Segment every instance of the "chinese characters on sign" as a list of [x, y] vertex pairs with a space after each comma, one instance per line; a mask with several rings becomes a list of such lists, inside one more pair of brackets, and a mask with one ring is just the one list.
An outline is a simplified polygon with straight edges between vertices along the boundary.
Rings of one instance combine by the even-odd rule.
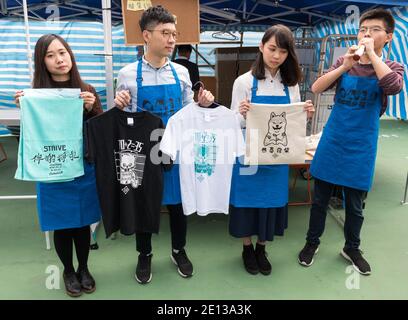
[[128, 0], [127, 6], [127, 10], [134, 11], [147, 10], [150, 6], [151, 8], [152, 4], [150, 0]]

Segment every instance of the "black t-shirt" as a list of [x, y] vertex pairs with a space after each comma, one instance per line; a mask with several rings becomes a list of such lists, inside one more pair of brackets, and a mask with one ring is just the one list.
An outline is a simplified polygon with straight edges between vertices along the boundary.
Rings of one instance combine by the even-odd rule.
[[[127, 113], [117, 108], [112, 109], [92, 119], [87, 122], [88, 148], [87, 158], [91, 163], [95, 163], [97, 188], [102, 212], [104, 226], [107, 237], [119, 230], [122, 234], [129, 235], [139, 232], [158, 233], [159, 228], [160, 212], [163, 190], [163, 169], [171, 166], [169, 158], [159, 152], [159, 137], [161, 137], [164, 126], [160, 118], [148, 112]], [[157, 134], [151, 142], [151, 133], [157, 129]], [[164, 158], [162, 162], [156, 160], [157, 156]]]

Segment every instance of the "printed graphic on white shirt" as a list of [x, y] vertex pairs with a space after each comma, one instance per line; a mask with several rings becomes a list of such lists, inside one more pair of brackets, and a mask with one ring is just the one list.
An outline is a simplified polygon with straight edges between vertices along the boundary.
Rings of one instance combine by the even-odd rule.
[[303, 110], [304, 102], [284, 105], [271, 105], [255, 104], [247, 114], [246, 145], [245, 164], [257, 165], [282, 164], [293, 164], [305, 162], [305, 154], [306, 118], [306, 114]]
[[196, 175], [196, 179], [200, 182], [204, 180], [206, 176], [210, 176], [214, 173], [216, 162], [217, 147], [216, 134], [204, 131], [202, 132], [196, 132], [194, 136], [194, 166]]
[[118, 141], [119, 151], [115, 151], [115, 162], [117, 178], [120, 184], [125, 186], [120, 190], [126, 195], [130, 191], [130, 187], [136, 190], [142, 183], [145, 163], [146, 159], [146, 155], [142, 154], [141, 153], [143, 147], [143, 143], [137, 141], [133, 141], [129, 139], [126, 140], [122, 139]]

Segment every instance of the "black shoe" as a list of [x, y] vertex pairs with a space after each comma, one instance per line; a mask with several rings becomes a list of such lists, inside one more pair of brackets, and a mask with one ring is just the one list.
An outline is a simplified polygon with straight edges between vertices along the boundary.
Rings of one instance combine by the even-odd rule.
[[180, 249], [178, 253], [176, 253], [173, 251], [170, 257], [174, 264], [178, 266], [178, 272], [181, 276], [185, 278], [190, 277], [193, 275], [193, 266], [191, 262], [188, 258], [186, 253], [184, 249]]
[[358, 249], [349, 249], [343, 248], [343, 249], [340, 254], [347, 260], [351, 262], [355, 270], [362, 274], [363, 275], [370, 275], [371, 273], [371, 269], [369, 264], [362, 256], [362, 251]]
[[82, 295], [81, 285], [79, 281], [75, 272], [67, 273], [67, 275], [64, 271], [63, 276], [63, 278], [67, 294], [72, 297], [78, 297]]
[[136, 269], [135, 278], [140, 284], [145, 284], [150, 282], [152, 278], [151, 267], [151, 262], [153, 254], [146, 255], [144, 254], [139, 254], [138, 261]]
[[261, 245], [257, 243], [256, 246], [255, 250], [255, 254], [259, 270], [263, 275], [268, 275], [271, 273], [272, 267], [270, 263], [267, 258], [267, 254], [265, 251], [265, 245]]
[[96, 241], [95, 243], [90, 245], [90, 250], [98, 250], [99, 248], [98, 244]]
[[96, 289], [96, 284], [94, 279], [87, 268], [76, 271], [78, 272], [77, 273], [77, 277], [81, 285], [82, 291], [84, 291], [86, 293], [91, 293], [95, 291]]
[[313, 258], [314, 256], [318, 251], [318, 245], [311, 244], [307, 242], [304, 247], [300, 252], [298, 256], [298, 262], [303, 266], [309, 267], [309, 266], [313, 264], [314, 260]]
[[256, 275], [259, 271], [259, 269], [255, 253], [255, 251], [252, 244], [247, 246], [245, 245], [243, 246], [242, 259], [243, 257], [244, 266], [247, 272], [251, 274]]

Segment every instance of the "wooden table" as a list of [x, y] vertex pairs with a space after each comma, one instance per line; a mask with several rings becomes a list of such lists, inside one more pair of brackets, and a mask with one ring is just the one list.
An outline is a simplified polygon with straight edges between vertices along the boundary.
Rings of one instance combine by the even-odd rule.
[[290, 206], [311, 205], [312, 203], [311, 179], [312, 178], [310, 174], [310, 165], [313, 158], [310, 154], [306, 153], [306, 156], [305, 163], [295, 164], [290, 164], [289, 167], [295, 169], [295, 176], [294, 181], [292, 186], [292, 190], [294, 190], [296, 185], [297, 179], [299, 174], [299, 170], [302, 169], [306, 170], [307, 174], [306, 179], [307, 177], [307, 199], [306, 201], [294, 202], [289, 202], [288, 205]]

